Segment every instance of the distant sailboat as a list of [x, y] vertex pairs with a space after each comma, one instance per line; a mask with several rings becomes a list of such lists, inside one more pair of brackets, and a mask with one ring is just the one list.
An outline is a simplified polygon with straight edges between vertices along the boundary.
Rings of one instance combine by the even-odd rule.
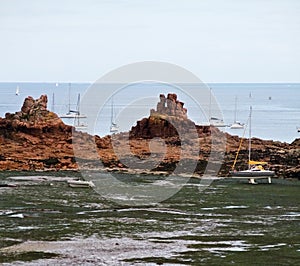
[[15, 94], [17, 96], [19, 96], [20, 92], [19, 86], [17, 86]]
[[74, 121], [74, 126], [77, 130], [82, 131], [88, 130], [87, 129], [87, 124], [86, 124], [82, 122], [82, 118], [86, 118], [86, 116], [80, 114], [80, 94], [78, 94], [78, 97], [76, 109], [75, 111], [73, 110], [71, 110], [69, 111], [75, 114]]
[[110, 131], [111, 133], [115, 133], [119, 131], [119, 128], [115, 121], [114, 116], [114, 110], [113, 99], [112, 97], [111, 106], [111, 122]]
[[77, 109], [75, 110], [71, 110], [71, 83], [69, 83], [68, 94], [68, 112], [65, 114], [64, 115], [60, 115], [60, 118], [86, 118], [87, 116], [83, 114], [81, 114], [79, 110], [80, 110], [80, 93], [78, 96], [79, 102], [77, 102]]
[[242, 129], [244, 128], [244, 124], [243, 124], [238, 121], [237, 120], [237, 95], [235, 98], [235, 109], [234, 116], [234, 120], [233, 124], [229, 127], [232, 129]]
[[217, 117], [212, 117], [212, 90], [210, 87], [210, 91], [209, 106], [209, 125], [211, 126], [220, 127], [224, 127], [228, 126], [224, 123], [223, 119], [221, 119]]

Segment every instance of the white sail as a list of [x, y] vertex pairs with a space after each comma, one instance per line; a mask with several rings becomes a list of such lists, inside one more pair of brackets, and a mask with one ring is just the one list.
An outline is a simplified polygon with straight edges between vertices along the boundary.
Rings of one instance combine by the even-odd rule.
[[244, 128], [244, 124], [243, 124], [238, 121], [237, 120], [237, 95], [235, 98], [235, 106], [234, 117], [234, 121], [232, 125], [229, 127], [232, 129], [242, 129]]
[[19, 86], [17, 86], [15, 94], [16, 94], [17, 97], [20, 93], [20, 91]]
[[119, 131], [119, 128], [115, 121], [114, 114], [114, 108], [113, 99], [112, 97], [111, 104], [111, 122], [110, 131], [111, 133], [115, 133]]

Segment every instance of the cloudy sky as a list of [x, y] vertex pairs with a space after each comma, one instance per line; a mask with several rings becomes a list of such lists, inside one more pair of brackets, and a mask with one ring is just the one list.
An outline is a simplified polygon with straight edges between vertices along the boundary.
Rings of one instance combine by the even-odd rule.
[[23, 0], [0, 0], [0, 81], [50, 81], [57, 82], [64, 81], [93, 82], [109, 71], [123, 65], [139, 61], [152, 60], [163, 61], [179, 65], [191, 71], [205, 82], [300, 82], [300, 15], [300, 0], [294, 0], [126, 0]]

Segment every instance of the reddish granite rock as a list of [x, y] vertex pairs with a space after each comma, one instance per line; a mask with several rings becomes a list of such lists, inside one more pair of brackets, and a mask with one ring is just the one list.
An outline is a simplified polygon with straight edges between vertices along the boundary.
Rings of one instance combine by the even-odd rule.
[[17, 112], [13, 114], [7, 113], [4, 119], [0, 118], [0, 145], [1, 143], [0, 154], [1, 158], [0, 169], [5, 170], [34, 170], [38, 169], [42, 170], [47, 169], [57, 169], [69, 162], [67, 167], [71, 169], [78, 167], [74, 163], [72, 146], [68, 139], [72, 138], [72, 127], [65, 125], [59, 117], [54, 113], [47, 110], [47, 96], [43, 95], [38, 99], [34, 100], [31, 96], [26, 98], [20, 112]]
[[191, 132], [196, 131], [196, 127], [195, 123], [187, 118], [187, 111], [184, 107], [184, 103], [177, 101], [177, 95], [171, 93], [167, 95], [167, 99], [162, 93], [159, 97], [160, 101], [158, 102], [156, 110], [150, 110], [150, 117], [137, 121], [137, 125], [132, 127], [130, 131], [130, 138], [149, 138], [160, 137], [165, 138], [177, 136]]
[[[239, 137], [227, 134], [214, 127], [204, 126], [198, 126], [187, 117], [187, 112], [182, 102], [178, 101], [176, 94], [168, 94], [167, 98], [161, 93], [156, 110], [150, 110], [150, 116], [141, 120], [127, 133], [121, 133], [101, 138], [84, 133], [75, 131], [73, 127], [64, 124], [56, 114], [47, 110], [47, 96], [43, 95], [38, 100], [27, 96], [20, 111], [13, 114], [7, 113], [4, 119], [0, 117], [0, 170], [61, 170], [78, 168], [75, 158], [72, 142], [76, 141], [80, 148], [76, 155], [77, 160], [81, 162], [81, 167], [91, 168], [99, 167], [99, 159], [105, 167], [121, 169], [130, 168], [173, 172], [178, 162], [183, 159], [187, 161], [198, 161], [195, 172], [199, 174], [203, 173], [207, 164], [207, 161], [211, 154], [212, 141], [220, 145], [215, 146], [213, 163], [217, 164], [218, 158], [222, 153], [222, 139], [226, 139], [225, 155], [219, 175], [227, 175], [232, 165], [241, 140]], [[291, 144], [253, 138], [252, 143], [252, 159], [268, 161], [278, 176], [300, 179], [300, 139], [296, 140]], [[246, 167], [248, 152], [248, 139], [242, 141], [240, 153], [236, 164], [238, 168]], [[184, 152], [180, 149], [182, 145], [181, 133], [185, 136], [186, 145], [190, 145], [191, 149]], [[190, 151], [195, 146], [199, 151], [196, 155]]]

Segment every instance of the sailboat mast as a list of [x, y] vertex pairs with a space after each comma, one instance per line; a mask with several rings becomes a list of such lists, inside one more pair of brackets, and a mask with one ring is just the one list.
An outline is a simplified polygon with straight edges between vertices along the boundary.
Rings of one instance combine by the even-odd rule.
[[79, 92], [78, 97], [76, 111], [79, 116], [80, 114], [80, 94]]
[[55, 96], [53, 92], [52, 97], [52, 109], [51, 107], [53, 113], [54, 111], [55, 113], [55, 97], [54, 99]]
[[70, 100], [71, 87], [71, 83], [69, 83], [68, 90], [68, 113], [70, 113], [71, 108], [70, 105], [71, 107]]
[[252, 134], [251, 130], [252, 124], [251, 126], [252, 111], [252, 106], [250, 106], [249, 122], [249, 149], [248, 153], [249, 151], [248, 158], [248, 166], [249, 170], [251, 166], [250, 164], [251, 156], [251, 134]]
[[209, 103], [209, 123], [211, 123], [211, 101], [212, 93], [212, 89], [210, 88]]
[[111, 98], [111, 104], [110, 113], [111, 111], [110, 116], [110, 121], [112, 125], [114, 121], [114, 98]]
[[237, 119], [237, 95], [235, 98], [235, 106], [234, 119], [234, 123], [236, 123]]

